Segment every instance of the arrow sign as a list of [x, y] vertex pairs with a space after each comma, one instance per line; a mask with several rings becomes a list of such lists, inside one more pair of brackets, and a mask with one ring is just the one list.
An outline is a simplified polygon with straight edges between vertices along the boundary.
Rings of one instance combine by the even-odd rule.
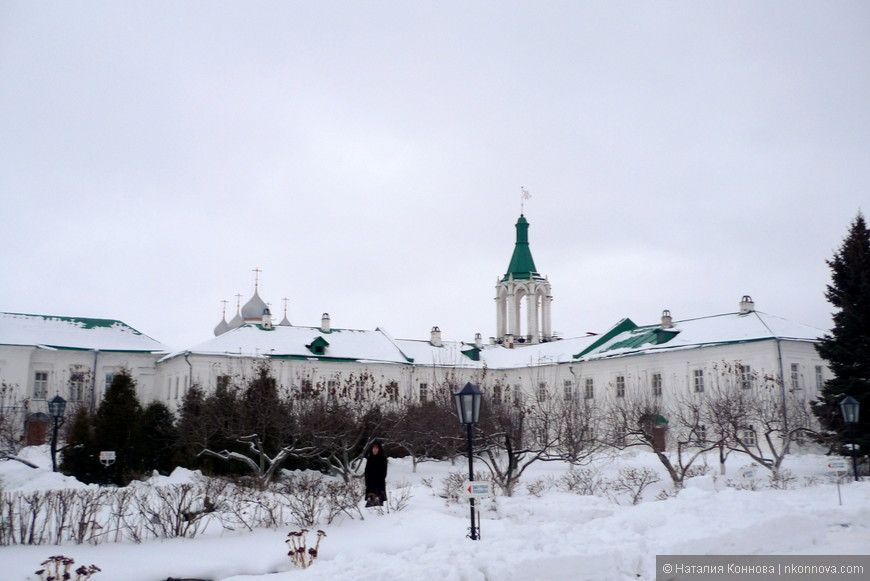
[[837, 471], [846, 471], [848, 470], [847, 466], [847, 462], [844, 460], [831, 460], [827, 462], [826, 467], [828, 470]]
[[492, 484], [488, 481], [467, 481], [465, 484], [466, 497], [471, 498], [484, 498], [493, 496]]

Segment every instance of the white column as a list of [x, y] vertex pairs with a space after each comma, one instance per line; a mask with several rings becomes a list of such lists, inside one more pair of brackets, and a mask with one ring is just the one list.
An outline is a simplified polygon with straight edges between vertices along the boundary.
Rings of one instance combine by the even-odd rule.
[[541, 298], [542, 302], [542, 335], [547, 338], [552, 338], [551, 315], [551, 308], [552, 296], [550, 293], [549, 285], [544, 287]]
[[539, 298], [536, 287], [538, 285], [533, 285], [527, 296], [527, 321], [528, 319], [527, 333], [531, 338], [532, 343], [539, 343], [539, 328], [538, 324], [539, 310]]
[[508, 307], [510, 320], [509, 327], [509, 332], [516, 337], [520, 337], [520, 304], [521, 298], [518, 297], [517, 289], [512, 287], [508, 295]]

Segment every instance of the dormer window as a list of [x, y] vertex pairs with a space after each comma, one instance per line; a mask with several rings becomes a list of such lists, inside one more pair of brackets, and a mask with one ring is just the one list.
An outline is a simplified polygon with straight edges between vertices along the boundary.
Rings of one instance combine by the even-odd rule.
[[318, 355], [324, 355], [327, 348], [330, 344], [322, 337], [319, 336], [306, 346], [313, 354]]

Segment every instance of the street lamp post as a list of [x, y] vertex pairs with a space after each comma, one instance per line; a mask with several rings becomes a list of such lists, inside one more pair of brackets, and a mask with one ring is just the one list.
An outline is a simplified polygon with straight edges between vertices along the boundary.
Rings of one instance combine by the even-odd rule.
[[[469, 464], [469, 481], [474, 482], [473, 465], [473, 425], [478, 423], [482, 393], [478, 388], [468, 382], [461, 390], [453, 394], [460, 422], [467, 427], [467, 445]], [[476, 524], [475, 505], [475, 499], [470, 497], [470, 516], [471, 520], [470, 535], [471, 540], [479, 540], [479, 530]]]
[[857, 445], [855, 439], [855, 429], [858, 423], [860, 408], [860, 404], [854, 397], [847, 396], [839, 404], [845, 422], [849, 427], [852, 444], [851, 443], [852, 450], [853, 470], [855, 481], [859, 480], [857, 468]]
[[52, 463], [52, 467], [53, 471], [57, 472], [56, 455], [57, 441], [59, 428], [64, 416], [66, 404], [66, 400], [57, 394], [48, 404], [49, 414], [53, 421], [53, 427], [52, 436], [50, 444], [50, 448]]

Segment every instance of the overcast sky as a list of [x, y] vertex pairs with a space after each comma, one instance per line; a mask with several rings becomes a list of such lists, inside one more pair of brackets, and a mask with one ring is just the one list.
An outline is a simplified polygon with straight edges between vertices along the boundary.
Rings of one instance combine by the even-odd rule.
[[176, 349], [211, 338], [225, 298], [233, 316], [237, 292], [249, 299], [258, 267], [261, 295], [280, 319], [286, 296], [293, 324], [316, 326], [326, 311], [336, 328], [385, 329], [398, 338], [425, 338], [435, 324], [449, 341], [495, 335], [495, 282], [509, 265], [523, 186], [533, 195], [524, 207], [534, 261], [553, 286], [553, 329], [566, 337], [604, 331], [623, 317], [650, 325], [668, 308], [676, 320], [735, 311], [742, 294], [752, 295], [759, 310], [827, 329], [832, 309], [823, 297], [832, 257], [858, 211], [870, 205], [870, 4], [860, 1], [784, 2], [448, 2], [216, 2], [2, 2], [0, 12], [0, 311], [119, 319]]

